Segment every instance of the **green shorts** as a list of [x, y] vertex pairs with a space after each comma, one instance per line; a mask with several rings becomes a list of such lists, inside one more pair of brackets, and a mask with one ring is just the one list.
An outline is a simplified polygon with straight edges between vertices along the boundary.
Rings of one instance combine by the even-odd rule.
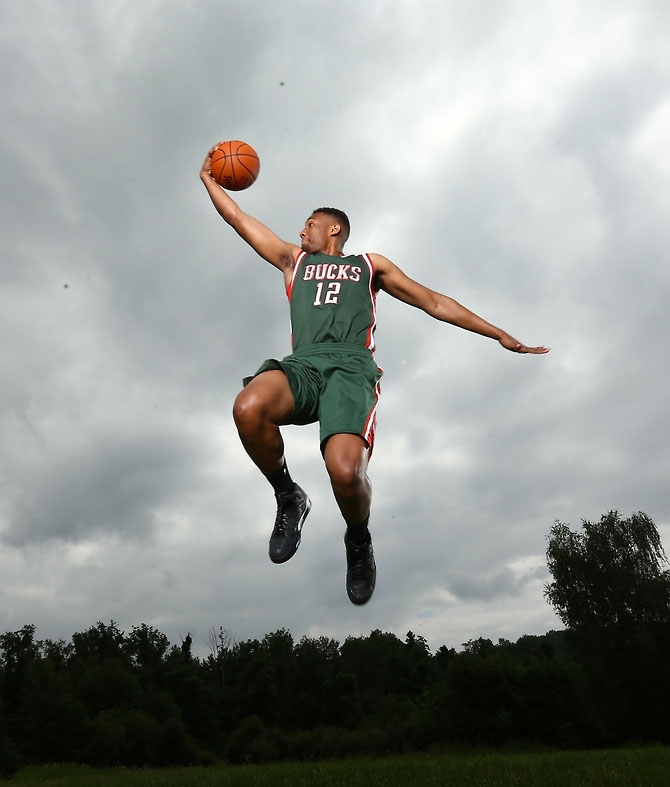
[[295, 407], [291, 421], [296, 426], [319, 422], [321, 447], [334, 434], [348, 433], [360, 435], [366, 442], [371, 452], [373, 446], [382, 371], [376, 364], [372, 355], [368, 349], [354, 345], [330, 343], [308, 346], [280, 360], [267, 359], [252, 377], [244, 378], [245, 386], [254, 377], [268, 370], [281, 370], [285, 373], [295, 400]]

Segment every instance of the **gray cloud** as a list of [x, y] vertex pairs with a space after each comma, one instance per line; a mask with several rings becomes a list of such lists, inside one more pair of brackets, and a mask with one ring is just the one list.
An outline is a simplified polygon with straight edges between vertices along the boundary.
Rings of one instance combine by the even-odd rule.
[[[670, 521], [664, 318], [669, 289], [667, 210], [670, 57], [663, 36], [669, 13], [653, 2], [625, 8], [616, 4], [432, 3], [341, 4], [335, 16], [304, 2], [159, 7], [151, 3], [24, 2], [0, 4], [5, 122], [0, 129], [3, 182], [0, 191], [0, 380], [0, 613], [7, 630], [34, 621], [43, 636], [65, 636], [100, 619], [158, 624], [173, 640], [190, 629], [203, 649], [210, 627], [222, 625], [241, 639], [286, 626], [295, 636], [417, 630], [434, 645], [543, 632], [560, 624], [542, 597], [546, 536], [555, 518], [576, 524], [612, 508], [649, 512], [666, 538]], [[551, 355], [537, 359], [506, 354], [494, 343], [440, 324], [382, 294], [379, 300], [378, 361], [385, 371], [372, 476], [375, 491], [372, 519], [379, 574], [375, 600], [362, 610], [345, 599], [342, 527], [322, 464], [314, 427], [285, 430], [289, 466], [315, 501], [299, 554], [287, 566], [271, 566], [265, 553], [274, 513], [273, 494], [240, 447], [229, 413], [242, 376], [289, 349], [287, 305], [278, 273], [254, 256], [214, 213], [196, 174], [209, 145], [225, 137], [247, 139], [260, 152], [262, 174], [238, 202], [285, 238], [295, 239], [307, 213], [320, 204], [338, 204], [352, 216], [351, 249], [385, 253], [421, 282], [456, 298], [524, 341], [552, 345]]]
[[170, 436], [160, 430], [146, 429], [134, 425], [131, 433], [124, 433], [124, 425], [117, 425], [113, 433], [65, 436], [66, 444], [54, 451], [47, 449], [46, 461], [32, 462], [29, 467], [29, 478], [18, 479], [24, 491], [15, 501], [10, 526], [5, 533], [5, 542], [13, 546], [53, 539], [77, 540], [113, 533], [132, 539], [145, 537], [153, 531], [159, 519], [161, 506], [168, 506], [193, 483], [189, 466], [204, 461], [193, 441], [187, 441], [180, 435]]

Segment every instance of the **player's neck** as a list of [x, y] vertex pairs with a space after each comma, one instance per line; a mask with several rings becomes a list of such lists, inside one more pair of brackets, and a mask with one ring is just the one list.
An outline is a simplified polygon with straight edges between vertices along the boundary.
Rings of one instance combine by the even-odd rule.
[[318, 252], [325, 255], [339, 257], [343, 257], [345, 256], [343, 251], [338, 244], [332, 242], [328, 243], [326, 247]]

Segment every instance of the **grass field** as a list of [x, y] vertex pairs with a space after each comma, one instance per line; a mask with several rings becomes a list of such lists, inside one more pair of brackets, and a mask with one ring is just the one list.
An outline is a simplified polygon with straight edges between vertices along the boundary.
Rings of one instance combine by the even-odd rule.
[[670, 747], [650, 747], [601, 751], [518, 754], [494, 753], [423, 755], [307, 763], [280, 763], [268, 765], [224, 766], [158, 769], [93, 769], [83, 766], [56, 765], [27, 768], [16, 775], [9, 784], [30, 787], [34, 785], [104, 787], [135, 786], [144, 787], [299, 787], [306, 785], [324, 787], [427, 787], [433, 785], [457, 785], [461, 787], [484, 785], [550, 787], [554, 785], [577, 787], [612, 785], [651, 787], [655, 785], [666, 787], [670, 784]]

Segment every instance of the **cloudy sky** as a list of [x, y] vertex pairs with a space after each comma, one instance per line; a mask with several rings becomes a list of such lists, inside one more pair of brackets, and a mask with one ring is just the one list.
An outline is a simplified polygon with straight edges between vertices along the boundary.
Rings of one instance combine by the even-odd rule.
[[[223, 627], [238, 641], [286, 627], [296, 637], [366, 635], [373, 629], [423, 635], [433, 649], [479, 637], [514, 639], [562, 627], [544, 597], [546, 537], [555, 519], [578, 527], [611, 509], [647, 512], [670, 549], [667, 308], [670, 295], [670, 6], [661, 0], [409, 0], [275, 1], [0, 0], [2, 84], [0, 256], [0, 631], [36, 624], [39, 637], [66, 638], [100, 621], [157, 626], [175, 643], [189, 631], [199, 652], [208, 652], [209, 631]], [[288, 310], [280, 274], [254, 255], [217, 216], [197, 175], [210, 145], [229, 138], [247, 140], [261, 155], [261, 174], [239, 204], [292, 242], [312, 209], [325, 203], [346, 209], [353, 224], [348, 250], [383, 253], [420, 281], [455, 298], [526, 343], [552, 346], [548, 356], [518, 356], [380, 295], [377, 361], [385, 370], [375, 453], [370, 469], [374, 492], [372, 522], [379, 576], [374, 598], [365, 608], [354, 608], [345, 597], [343, 529], [319, 454], [317, 426], [285, 429], [289, 468], [314, 501], [297, 557], [281, 567], [269, 563], [266, 546], [276, 510], [271, 490], [239, 445], [230, 410], [243, 376], [289, 351]]]

